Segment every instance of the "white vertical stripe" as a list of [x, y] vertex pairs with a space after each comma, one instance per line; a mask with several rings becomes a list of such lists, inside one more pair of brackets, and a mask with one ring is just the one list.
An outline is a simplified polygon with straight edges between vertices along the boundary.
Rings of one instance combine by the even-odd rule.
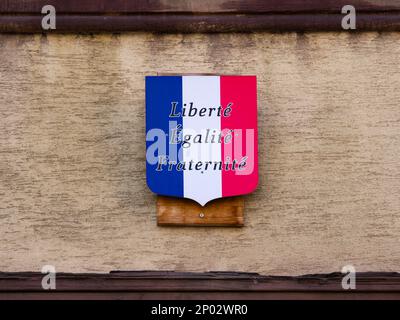
[[[183, 149], [183, 161], [187, 164], [193, 159], [193, 167], [200, 160], [204, 163], [207, 161], [221, 161], [221, 145], [218, 141], [199, 144], [200, 143], [193, 143], [193, 137], [198, 134], [202, 134], [203, 142], [206, 134], [206, 129], [210, 129], [210, 133], [216, 132], [217, 137], [221, 129], [221, 121], [216, 111], [209, 117], [209, 108], [218, 108], [220, 105], [220, 76], [183, 76], [182, 87], [183, 104], [188, 114], [191, 102], [196, 109], [197, 107], [197, 115], [192, 117], [187, 114], [183, 116], [183, 135], [192, 134], [191, 146]], [[222, 170], [213, 170], [214, 166], [211, 164], [207, 170], [188, 170], [188, 167], [184, 172], [184, 197], [192, 199], [203, 205], [213, 199], [222, 197]], [[202, 108], [207, 108], [207, 112], [206, 116], [199, 116], [199, 110]]]

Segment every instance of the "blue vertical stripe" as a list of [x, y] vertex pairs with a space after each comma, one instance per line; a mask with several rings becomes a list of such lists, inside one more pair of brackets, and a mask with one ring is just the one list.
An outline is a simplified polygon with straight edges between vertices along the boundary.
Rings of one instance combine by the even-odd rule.
[[[181, 154], [178, 160], [174, 149], [181, 153], [181, 145], [169, 145], [171, 130], [170, 121], [174, 121], [173, 126], [178, 125], [182, 125], [182, 117], [173, 118], [169, 118], [172, 102], [177, 102], [176, 113], [182, 112], [182, 77], [178, 76], [146, 76], [146, 135], [152, 128], [158, 128], [164, 131], [169, 136], [166, 136], [167, 140], [166, 156], [172, 161], [179, 161]], [[183, 171], [176, 171], [174, 166], [173, 171], [168, 171], [168, 166], [164, 165], [162, 171], [156, 171], [157, 164], [151, 164], [146, 160], [146, 171], [147, 183], [149, 187], [153, 192], [161, 195], [165, 195], [183, 197]], [[155, 142], [153, 141], [146, 141], [146, 149]], [[162, 155], [158, 152], [157, 156]]]

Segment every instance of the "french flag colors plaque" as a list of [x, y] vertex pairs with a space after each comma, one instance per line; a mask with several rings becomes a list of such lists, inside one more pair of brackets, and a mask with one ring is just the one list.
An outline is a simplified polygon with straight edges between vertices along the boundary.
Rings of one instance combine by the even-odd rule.
[[147, 76], [146, 81], [146, 168], [147, 184], [155, 194], [192, 199], [202, 205], [214, 199], [251, 193], [257, 187], [258, 177], [257, 128], [257, 89], [255, 76]]

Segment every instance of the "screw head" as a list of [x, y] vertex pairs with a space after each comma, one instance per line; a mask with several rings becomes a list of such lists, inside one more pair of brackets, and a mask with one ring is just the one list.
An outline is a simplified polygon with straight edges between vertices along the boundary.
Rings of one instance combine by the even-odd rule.
[[199, 215], [200, 218], [204, 218], [205, 217], [204, 213], [201, 212]]

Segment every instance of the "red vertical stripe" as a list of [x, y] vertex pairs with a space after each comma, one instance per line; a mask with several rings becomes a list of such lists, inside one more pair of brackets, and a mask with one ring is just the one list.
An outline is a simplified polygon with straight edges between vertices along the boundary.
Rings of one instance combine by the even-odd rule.
[[[240, 162], [242, 158], [247, 156], [246, 166], [240, 172], [237, 168], [236, 171], [226, 170], [222, 170], [222, 197], [232, 196], [250, 193], [256, 189], [258, 181], [258, 159], [257, 136], [257, 85], [255, 76], [221, 76], [220, 79], [221, 100], [222, 110], [226, 109], [228, 104], [232, 103], [232, 110], [229, 117], [221, 116], [221, 128], [225, 142], [222, 143], [222, 163], [231, 162], [235, 159]], [[228, 131], [234, 129], [233, 139], [229, 143]]]

